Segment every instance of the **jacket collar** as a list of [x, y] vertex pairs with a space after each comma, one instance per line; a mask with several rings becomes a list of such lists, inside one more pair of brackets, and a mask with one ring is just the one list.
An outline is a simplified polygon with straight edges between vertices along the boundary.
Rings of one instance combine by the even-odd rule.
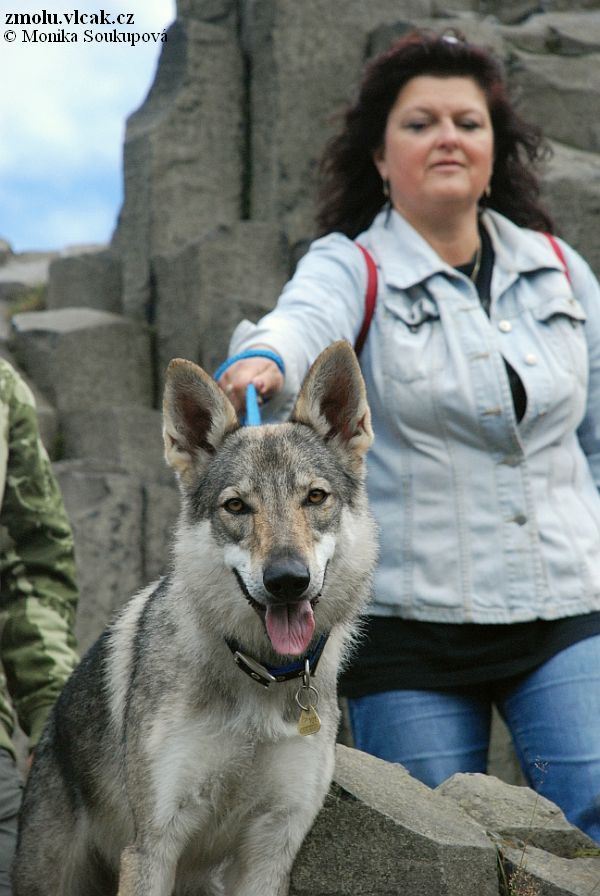
[[[384, 209], [375, 218], [369, 229], [356, 239], [372, 251], [382, 271], [383, 280], [391, 286], [405, 290], [439, 273], [455, 276], [456, 272], [452, 266], [443, 261], [422, 236], [394, 209]], [[490, 236], [495, 254], [495, 266], [507, 278], [531, 271], [548, 268], [562, 270], [561, 265], [549, 242], [542, 233], [519, 227], [504, 216], [494, 211], [487, 210], [482, 213], [481, 219]]]

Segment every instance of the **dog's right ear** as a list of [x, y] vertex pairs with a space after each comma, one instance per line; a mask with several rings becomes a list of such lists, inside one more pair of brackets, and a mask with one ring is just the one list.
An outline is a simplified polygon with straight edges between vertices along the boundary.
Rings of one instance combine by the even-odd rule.
[[214, 380], [197, 365], [187, 360], [173, 359], [167, 367], [163, 404], [163, 433], [166, 461], [176, 472], [184, 485], [193, 486], [226, 435], [239, 427], [239, 422], [232, 404]]

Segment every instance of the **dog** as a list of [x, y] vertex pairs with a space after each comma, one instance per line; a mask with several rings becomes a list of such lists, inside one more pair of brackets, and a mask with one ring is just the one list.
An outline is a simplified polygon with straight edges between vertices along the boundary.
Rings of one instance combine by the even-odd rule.
[[24, 796], [13, 876], [14, 896], [217, 896], [286, 896], [293, 861], [324, 800], [332, 778], [339, 713], [335, 682], [368, 601], [377, 540], [365, 493], [365, 455], [373, 438], [364, 383], [350, 344], [337, 341], [319, 356], [308, 372], [288, 422], [242, 428], [226, 395], [202, 369], [187, 360], [172, 360], [167, 371], [163, 408], [165, 455], [178, 480], [183, 502], [167, 576], [135, 595], [82, 660], [57, 701], [37, 749]]

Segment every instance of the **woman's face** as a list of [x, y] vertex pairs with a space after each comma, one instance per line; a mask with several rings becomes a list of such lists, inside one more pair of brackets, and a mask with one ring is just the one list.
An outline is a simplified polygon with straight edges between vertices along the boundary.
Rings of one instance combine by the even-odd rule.
[[411, 78], [400, 91], [388, 116], [383, 145], [374, 155], [374, 160], [382, 179], [389, 181], [391, 203], [411, 222], [431, 214], [476, 211], [478, 201], [490, 181], [493, 166], [494, 140], [492, 126], [485, 95], [475, 80], [469, 77], [441, 77], [424, 75]]

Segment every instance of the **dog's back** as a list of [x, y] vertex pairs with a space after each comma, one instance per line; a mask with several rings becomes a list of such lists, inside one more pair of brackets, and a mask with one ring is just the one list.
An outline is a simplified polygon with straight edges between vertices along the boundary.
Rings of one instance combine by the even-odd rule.
[[[183, 503], [169, 576], [136, 596], [83, 660], [58, 701], [39, 746], [25, 796], [14, 880], [14, 896], [111, 896], [163, 896], [225, 892], [230, 896], [284, 896], [292, 861], [323, 800], [331, 778], [338, 713], [335, 680], [366, 600], [375, 553], [373, 525], [365, 502], [363, 458], [371, 437], [364, 387], [350, 346], [336, 343], [314, 364], [301, 391], [291, 423], [240, 430], [232, 407], [210, 378], [189, 362], [176, 362], [170, 367], [165, 396], [165, 442], [167, 459], [179, 474]], [[305, 738], [297, 728], [302, 713], [312, 719]], [[317, 686], [321, 727], [314, 723]]]

